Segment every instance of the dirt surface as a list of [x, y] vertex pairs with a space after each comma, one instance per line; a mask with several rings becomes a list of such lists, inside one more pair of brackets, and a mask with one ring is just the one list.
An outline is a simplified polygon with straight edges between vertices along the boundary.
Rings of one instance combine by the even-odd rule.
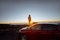
[[18, 36], [18, 35], [19, 34], [14, 31], [1, 31], [0, 34], [0, 40], [16, 40]]

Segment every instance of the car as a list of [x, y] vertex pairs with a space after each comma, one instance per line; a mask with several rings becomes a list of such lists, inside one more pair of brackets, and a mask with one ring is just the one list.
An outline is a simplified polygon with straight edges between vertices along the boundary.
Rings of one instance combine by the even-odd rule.
[[60, 39], [60, 32], [59, 28], [60, 26], [59, 26], [55, 24], [36, 24], [31, 27], [28, 26], [23, 28], [19, 30], [19, 39], [22, 40], [56, 40]]

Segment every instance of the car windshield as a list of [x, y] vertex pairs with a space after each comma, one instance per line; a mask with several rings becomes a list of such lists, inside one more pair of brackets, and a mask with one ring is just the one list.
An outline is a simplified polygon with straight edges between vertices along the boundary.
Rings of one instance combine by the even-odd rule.
[[51, 24], [37, 24], [33, 26], [30, 28], [33, 30], [57, 30], [58, 26], [59, 25]]

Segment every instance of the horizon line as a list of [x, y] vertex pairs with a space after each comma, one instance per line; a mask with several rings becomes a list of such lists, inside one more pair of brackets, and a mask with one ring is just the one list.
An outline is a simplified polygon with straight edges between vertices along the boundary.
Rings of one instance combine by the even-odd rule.
[[[15, 21], [17, 22], [0, 22], [0, 24], [13, 24], [18, 23], [18, 24], [29, 23], [24, 21], [22, 22], [18, 21], [20, 22]], [[31, 21], [34, 22], [60, 22], [60, 20], [41, 20], [39, 21]]]

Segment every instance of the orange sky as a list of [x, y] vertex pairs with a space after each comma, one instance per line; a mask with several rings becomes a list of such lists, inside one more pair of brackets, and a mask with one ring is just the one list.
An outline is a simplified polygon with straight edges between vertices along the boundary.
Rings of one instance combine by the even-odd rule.
[[[28, 24], [28, 22], [0, 22], [0, 24]], [[40, 20], [38, 21], [31, 21], [34, 22], [60, 22], [60, 20]]]

